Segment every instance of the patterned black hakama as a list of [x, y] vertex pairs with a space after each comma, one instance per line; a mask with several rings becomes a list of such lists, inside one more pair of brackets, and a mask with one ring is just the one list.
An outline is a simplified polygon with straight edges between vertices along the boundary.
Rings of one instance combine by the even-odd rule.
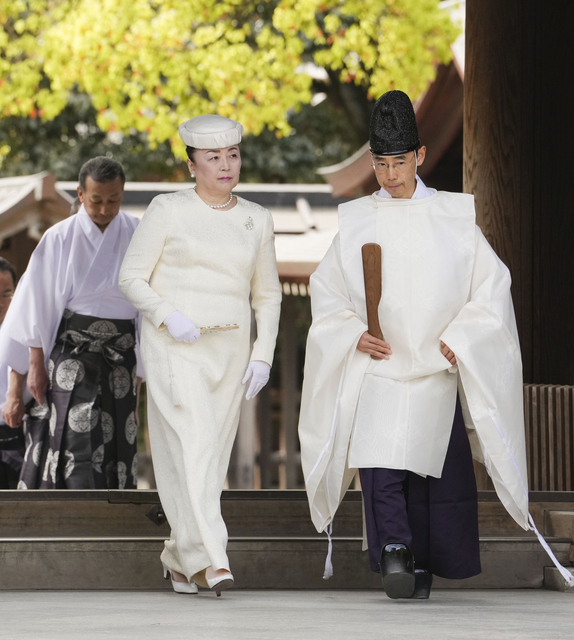
[[136, 415], [137, 373], [135, 348], [135, 322], [131, 320], [104, 319], [77, 314], [66, 310], [58, 330], [56, 342], [48, 364], [50, 383], [45, 406], [32, 402], [25, 425], [26, 451], [18, 489], [133, 489], [137, 487], [137, 424]]
[[14, 429], [5, 424], [0, 424], [0, 489], [16, 489], [17, 487], [22, 466], [25, 448], [23, 430], [21, 426]]

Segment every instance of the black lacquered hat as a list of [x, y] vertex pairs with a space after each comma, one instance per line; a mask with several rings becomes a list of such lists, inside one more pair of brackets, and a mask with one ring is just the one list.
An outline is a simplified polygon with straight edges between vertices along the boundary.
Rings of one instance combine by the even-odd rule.
[[408, 95], [401, 91], [393, 90], [382, 95], [375, 104], [371, 115], [370, 130], [370, 149], [373, 154], [383, 156], [399, 155], [419, 149], [421, 145], [413, 106]]

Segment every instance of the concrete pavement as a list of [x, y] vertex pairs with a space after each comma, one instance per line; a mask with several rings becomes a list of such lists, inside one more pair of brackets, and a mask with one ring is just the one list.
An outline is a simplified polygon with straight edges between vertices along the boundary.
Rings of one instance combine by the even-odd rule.
[[0, 593], [0, 639], [5, 640], [291, 640], [368, 640], [375, 639], [436, 640], [514, 640], [574, 638], [574, 602], [570, 594], [539, 590], [436, 590], [428, 601], [391, 601], [378, 591], [236, 591], [230, 590], [217, 599], [213, 593], [203, 592], [196, 596], [179, 595], [172, 592], [80, 592], [33, 591]]

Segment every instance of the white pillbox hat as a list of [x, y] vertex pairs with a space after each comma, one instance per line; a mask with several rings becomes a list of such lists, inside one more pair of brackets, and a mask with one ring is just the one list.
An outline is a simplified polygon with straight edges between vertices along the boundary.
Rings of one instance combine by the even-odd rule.
[[200, 149], [218, 149], [236, 145], [241, 141], [244, 128], [241, 124], [228, 118], [217, 115], [201, 115], [186, 121], [179, 126], [179, 134], [184, 143], [188, 146]]

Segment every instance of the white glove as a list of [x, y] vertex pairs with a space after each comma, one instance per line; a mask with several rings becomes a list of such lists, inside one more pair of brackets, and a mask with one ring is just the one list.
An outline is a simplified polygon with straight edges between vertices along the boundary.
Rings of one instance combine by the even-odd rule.
[[251, 382], [247, 391], [245, 398], [249, 400], [256, 396], [267, 383], [269, 379], [270, 371], [270, 365], [265, 362], [255, 360], [257, 361], [251, 361], [248, 366], [241, 384], [245, 384], [251, 377]]
[[165, 326], [166, 325], [169, 332], [175, 340], [186, 342], [196, 342], [201, 336], [201, 334], [193, 322], [185, 316], [177, 311], [173, 311], [164, 321]]

